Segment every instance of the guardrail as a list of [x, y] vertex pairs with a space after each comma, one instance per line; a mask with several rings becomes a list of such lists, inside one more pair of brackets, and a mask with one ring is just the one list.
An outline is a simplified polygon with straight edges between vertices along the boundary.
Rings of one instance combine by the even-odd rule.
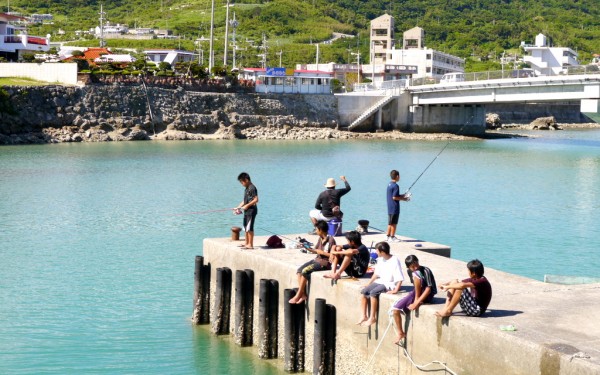
[[[462, 76], [460, 81], [450, 82], [449, 83], [490, 80], [501, 79], [513, 79], [517, 78], [524, 79], [536, 77], [532, 70], [516, 69], [515, 70], [493, 71], [476, 72], [466, 73]], [[596, 65], [584, 65], [580, 66], [574, 66], [566, 67], [561, 74], [545, 75], [546, 76], [557, 76], [580, 75], [596, 75], [600, 74], [600, 66]], [[440, 79], [437, 79], [430, 77], [410, 79], [410, 86], [416, 86], [440, 83]]]

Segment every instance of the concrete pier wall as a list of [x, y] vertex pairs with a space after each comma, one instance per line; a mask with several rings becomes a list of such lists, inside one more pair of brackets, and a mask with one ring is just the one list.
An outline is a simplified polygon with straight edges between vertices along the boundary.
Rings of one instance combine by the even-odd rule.
[[[572, 286], [553, 285], [487, 268], [485, 274], [492, 284], [494, 295], [488, 312], [481, 318], [466, 317], [462, 312], [444, 320], [435, 316], [444, 300], [443, 293], [439, 292], [433, 305], [424, 305], [405, 322], [408, 336], [406, 349], [415, 363], [422, 365], [434, 361], [441, 361], [456, 374], [528, 374], [590, 375], [600, 373], [600, 329], [594, 320], [600, 301], [597, 297], [600, 290], [600, 284]], [[388, 308], [412, 287], [407, 279], [403, 285], [401, 295], [381, 295], [378, 323], [370, 328], [354, 325], [360, 316], [359, 291], [367, 283], [367, 279], [341, 279], [334, 285], [319, 272], [312, 275], [309, 289], [308, 318], [306, 325], [306, 369], [312, 368], [312, 348], [315, 298], [322, 298], [337, 308], [337, 339], [336, 372], [340, 374], [422, 374], [408, 360], [402, 348], [393, 344], [395, 334], [393, 326], [389, 327]], [[314, 257], [298, 250], [257, 248], [253, 250], [241, 250], [236, 246], [240, 243], [224, 239], [204, 239], [203, 256], [213, 269], [226, 266], [232, 269], [252, 269], [255, 273], [255, 306], [257, 306], [260, 278], [277, 279], [280, 286], [280, 357], [283, 357], [283, 289], [297, 287], [296, 268]], [[450, 254], [447, 246], [405, 238], [406, 242], [392, 245], [392, 253], [403, 259], [410, 254], [417, 254], [422, 264], [431, 268], [438, 283], [467, 277], [466, 263], [435, 254]], [[363, 241], [368, 243], [384, 240], [381, 234], [369, 234]], [[501, 331], [500, 326], [513, 325], [517, 331]], [[263, 245], [268, 237], [257, 237], [254, 244]], [[426, 369], [442, 369], [441, 364], [433, 363]], [[337, 242], [344, 243], [343, 237], [337, 237]], [[316, 239], [303, 234], [310, 242]], [[297, 235], [285, 235], [292, 239]], [[215, 282], [213, 271], [212, 289]]]

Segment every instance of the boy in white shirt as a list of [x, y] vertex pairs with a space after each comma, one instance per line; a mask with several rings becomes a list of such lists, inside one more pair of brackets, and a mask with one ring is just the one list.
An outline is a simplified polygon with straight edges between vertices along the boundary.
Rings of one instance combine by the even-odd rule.
[[[388, 294], [396, 294], [400, 289], [404, 279], [402, 271], [402, 266], [399, 259], [396, 256], [390, 255], [390, 245], [386, 242], [379, 242], [375, 247], [378, 254], [378, 262], [376, 266], [375, 271], [369, 282], [361, 292], [362, 297], [361, 300], [362, 318], [355, 324], [365, 326], [369, 326], [377, 322], [379, 302], [379, 295], [384, 292]], [[367, 314], [367, 309], [370, 301], [370, 318]]]

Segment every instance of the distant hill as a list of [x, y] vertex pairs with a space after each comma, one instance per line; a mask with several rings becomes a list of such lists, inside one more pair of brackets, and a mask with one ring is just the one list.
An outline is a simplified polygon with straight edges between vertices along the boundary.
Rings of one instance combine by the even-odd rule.
[[[234, 13], [239, 25], [236, 30], [238, 64], [258, 65], [259, 44], [264, 35], [268, 42], [267, 54], [270, 65], [278, 65], [280, 57], [284, 66], [316, 61], [316, 47], [310, 43], [322, 43], [331, 39], [333, 32], [356, 35], [353, 39], [339, 39], [321, 46], [319, 62], [355, 62], [352, 52], [361, 51], [361, 61], [368, 62], [368, 33], [369, 21], [387, 12], [395, 17], [397, 37], [401, 44], [402, 32], [417, 25], [425, 29], [427, 46], [469, 59], [471, 69], [484, 69], [494, 65], [503, 51], [517, 52], [521, 41], [532, 43], [539, 32], [544, 33], [553, 45], [570, 47], [579, 52], [581, 63], [589, 62], [593, 53], [600, 53], [600, 3], [596, 0], [405, 0], [383, 2], [374, 0], [276, 0], [272, 1], [240, 0], [230, 7], [230, 19]], [[201, 36], [209, 37], [211, 2], [206, 0], [103, 0], [103, 7], [109, 22], [126, 24], [130, 27], [151, 27], [172, 30], [183, 38], [178, 41], [158, 41], [139, 43], [110, 40], [108, 46], [119, 47], [171, 46], [190, 49], [199, 48], [191, 41]], [[54, 24], [30, 28], [30, 33], [38, 35], [52, 34], [54, 40], [74, 40], [74, 30], [86, 30], [99, 24], [100, 1], [70, 0], [11, 0], [10, 10], [24, 13], [51, 13], [54, 17]], [[215, 12], [216, 62], [222, 54], [225, 29], [225, 0], [215, 0]], [[56, 35], [59, 28], [65, 31], [65, 35]], [[97, 41], [88, 41], [88, 45], [97, 45]], [[79, 40], [80, 45], [87, 43]]]

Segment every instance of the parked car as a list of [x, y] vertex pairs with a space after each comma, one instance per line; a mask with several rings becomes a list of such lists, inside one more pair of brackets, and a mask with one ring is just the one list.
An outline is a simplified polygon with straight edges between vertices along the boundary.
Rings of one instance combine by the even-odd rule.
[[460, 73], [454, 72], [456, 73], [450, 73], [444, 74], [440, 80], [440, 84], [444, 84], [458, 82], [464, 82], [465, 80], [465, 75], [464, 73]]
[[533, 69], [516, 69], [511, 71], [511, 78], [523, 78], [536, 77], [535, 73]]

